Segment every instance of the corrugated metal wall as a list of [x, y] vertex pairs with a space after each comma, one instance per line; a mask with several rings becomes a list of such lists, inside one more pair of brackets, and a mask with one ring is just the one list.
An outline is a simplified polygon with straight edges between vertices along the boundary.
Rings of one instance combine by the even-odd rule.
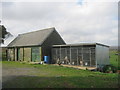
[[104, 65], [108, 65], [109, 63], [109, 47], [102, 46], [100, 45], [96, 45], [96, 57], [97, 65], [101, 65], [99, 66]]

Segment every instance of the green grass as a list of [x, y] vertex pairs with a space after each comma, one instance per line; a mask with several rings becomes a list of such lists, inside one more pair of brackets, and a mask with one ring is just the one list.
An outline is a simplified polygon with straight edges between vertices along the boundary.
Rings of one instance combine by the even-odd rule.
[[31, 67], [30, 64], [21, 62], [13, 61], [2, 61], [2, 66], [4, 67], [15, 68], [19, 68], [22, 67], [20, 68], [25, 67]]
[[120, 70], [120, 66], [118, 66], [118, 55], [114, 55], [118, 52], [116, 51], [110, 51], [110, 64], [111, 64], [116, 67]]
[[[14, 87], [19, 88], [114, 88], [118, 87], [118, 74], [114, 73], [109, 73], [93, 72], [86, 70], [78, 70], [73, 68], [69, 68], [60, 66], [46, 65], [36, 65], [26, 64], [18, 62], [6, 61], [4, 61], [2, 62], [3, 68], [14, 69], [16, 70], [17, 68], [23, 70], [26, 68], [29, 68], [30, 70], [31, 71], [26, 74], [28, 75], [22, 75], [14, 76], [13, 74], [12, 79], [11, 79], [3, 83], [3, 87], [6, 88]], [[118, 51], [110, 51], [110, 64], [112, 64], [112, 65], [119, 68], [120, 70], [120, 66], [118, 67], [118, 55], [116, 55], [114, 54]], [[22, 71], [21, 73], [23, 73]], [[32, 72], [33, 71], [35, 72]]]
[[[24, 70], [26, 68], [30, 68], [31, 70], [29, 73], [28, 71], [28, 75], [23, 75], [13, 76], [11, 80], [9, 80], [4, 83], [3, 82], [3, 87], [6, 88], [14, 87], [19, 88], [116, 88], [118, 84], [118, 74], [112, 73], [111, 74], [98, 72], [93, 72], [86, 70], [80, 70], [72, 68], [65, 67], [61, 66], [47, 65], [36, 65], [24, 64], [17, 62], [12, 62], [3, 61], [2, 63], [4, 68], [20, 68]], [[34, 70], [34, 74], [32, 71], [32, 70]]]

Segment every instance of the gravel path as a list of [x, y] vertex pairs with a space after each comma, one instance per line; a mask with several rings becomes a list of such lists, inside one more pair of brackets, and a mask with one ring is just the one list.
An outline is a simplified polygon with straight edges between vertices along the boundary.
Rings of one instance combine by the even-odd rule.
[[10, 80], [14, 77], [13, 76], [15, 77], [20, 76], [27, 76], [25, 75], [30, 76], [35, 76], [35, 73], [37, 73], [37, 69], [35, 68], [9, 68], [3, 67], [2, 70], [2, 83], [7, 82], [5, 81]]

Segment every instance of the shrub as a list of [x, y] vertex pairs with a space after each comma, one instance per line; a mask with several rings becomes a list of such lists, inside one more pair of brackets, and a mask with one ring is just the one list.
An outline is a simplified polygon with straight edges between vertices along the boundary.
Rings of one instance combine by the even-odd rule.
[[103, 72], [106, 73], [110, 73], [111, 72], [116, 73], [117, 72], [117, 68], [111, 65], [105, 65], [103, 68]]

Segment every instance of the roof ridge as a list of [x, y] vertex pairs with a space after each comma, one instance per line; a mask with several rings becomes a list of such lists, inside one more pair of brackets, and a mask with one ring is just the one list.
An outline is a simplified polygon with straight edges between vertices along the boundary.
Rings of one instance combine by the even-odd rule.
[[51, 28], [46, 28], [38, 30], [25, 33], [19, 34], [17, 35], [23, 35], [32, 33], [41, 31], [53, 29], [54, 31], [55, 27], [49, 27]]

